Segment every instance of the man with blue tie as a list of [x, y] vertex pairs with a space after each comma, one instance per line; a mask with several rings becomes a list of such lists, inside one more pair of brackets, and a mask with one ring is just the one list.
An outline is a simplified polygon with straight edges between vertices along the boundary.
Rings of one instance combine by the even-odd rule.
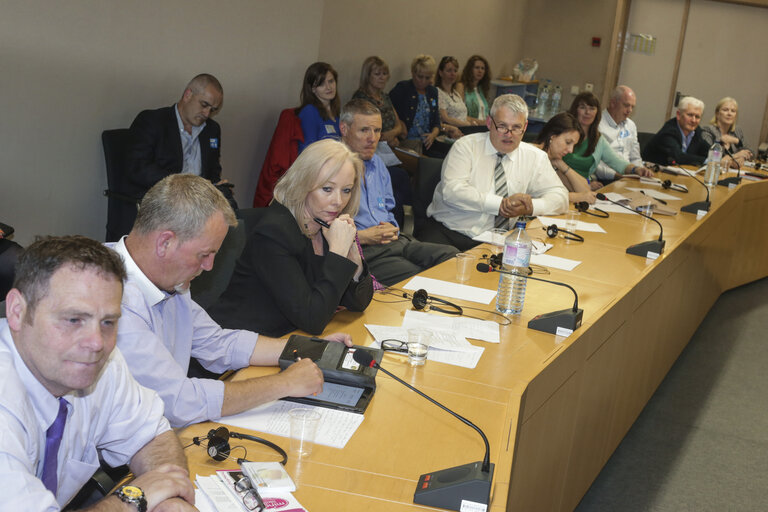
[[0, 478], [8, 490], [3, 494], [3, 510], [46, 511], [63, 509], [99, 467], [100, 458], [114, 467], [128, 463], [136, 479], [93, 506], [90, 510], [128, 510], [151, 511], [162, 505], [178, 510], [194, 510], [194, 494], [181, 445], [163, 415], [163, 403], [156, 393], [141, 386], [133, 379], [121, 354], [115, 348], [125, 269], [119, 256], [96, 241], [79, 236], [43, 239], [32, 244], [20, 257], [13, 288], [6, 294], [6, 319], [0, 320]]

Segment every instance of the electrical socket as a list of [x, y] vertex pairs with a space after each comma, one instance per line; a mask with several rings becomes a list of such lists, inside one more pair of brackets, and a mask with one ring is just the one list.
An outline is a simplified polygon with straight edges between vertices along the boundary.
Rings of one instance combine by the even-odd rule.
[[594, 85], [591, 83], [585, 83], [585, 85], [584, 90], [587, 92], [593, 92]]
[[577, 95], [580, 93], [579, 86], [577, 85], [572, 85], [570, 91], [571, 94], [573, 95]]

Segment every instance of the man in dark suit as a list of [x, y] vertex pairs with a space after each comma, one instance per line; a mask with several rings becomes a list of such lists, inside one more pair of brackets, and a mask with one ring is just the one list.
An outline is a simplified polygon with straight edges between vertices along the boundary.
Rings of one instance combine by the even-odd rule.
[[703, 101], [689, 96], [681, 99], [678, 105], [676, 117], [667, 121], [648, 143], [642, 154], [644, 160], [665, 165], [671, 164], [699, 166], [703, 164], [708, 155], [709, 145], [703, 140], [699, 125], [704, 109]]
[[154, 110], [147, 110], [140, 112], [130, 127], [131, 141], [126, 158], [126, 175], [125, 192], [139, 200], [156, 182], [173, 173], [185, 173], [199, 175], [218, 185], [221, 180], [220, 149], [221, 130], [219, 124], [211, 119], [220, 109], [224, 98], [221, 83], [211, 74], [200, 74], [192, 79], [186, 87], [180, 100], [174, 105]]

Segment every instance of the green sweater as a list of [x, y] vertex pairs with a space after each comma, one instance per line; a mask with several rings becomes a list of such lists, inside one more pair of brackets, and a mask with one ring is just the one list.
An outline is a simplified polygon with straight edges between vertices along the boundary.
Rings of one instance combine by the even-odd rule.
[[586, 137], [581, 143], [574, 147], [573, 153], [566, 155], [563, 159], [566, 163], [578, 173], [588, 179], [595, 174], [598, 162], [603, 161], [611, 168], [622, 175], [625, 169], [631, 164], [617, 155], [610, 147], [604, 137], [600, 137], [596, 145], [593, 153], [589, 156], [585, 156], [589, 142]]

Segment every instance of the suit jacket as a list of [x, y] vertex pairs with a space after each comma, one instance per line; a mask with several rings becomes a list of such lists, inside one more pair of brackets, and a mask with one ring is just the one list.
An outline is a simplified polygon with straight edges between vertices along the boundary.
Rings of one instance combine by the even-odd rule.
[[664, 165], [668, 165], [674, 162], [679, 165], [702, 165], [707, 158], [709, 146], [702, 137], [701, 128], [697, 127], [686, 152], [682, 152], [682, 137], [675, 117], [666, 122], [659, 131], [651, 138], [641, 154], [644, 160]]
[[[140, 198], [155, 184], [168, 175], [181, 172], [183, 168], [183, 158], [181, 138], [173, 105], [159, 109], [141, 111], [130, 126], [130, 143], [126, 157], [125, 193]], [[215, 121], [208, 119], [198, 138], [201, 150], [201, 176], [215, 183], [221, 180], [221, 170], [220, 159], [221, 133], [220, 126]]]
[[[412, 80], [403, 80], [397, 84], [389, 93], [390, 99], [399, 117], [406, 125], [409, 131], [413, 123], [418, 103], [418, 93], [414, 85]], [[441, 126], [440, 116], [438, 104], [438, 92], [436, 87], [429, 85], [426, 89], [426, 95], [430, 111], [430, 130]]]
[[352, 311], [363, 311], [371, 301], [373, 292], [372, 278], [366, 266], [357, 284], [352, 279], [357, 269], [356, 264], [347, 258], [328, 252], [328, 245], [324, 242], [325, 254], [321, 257], [314, 253], [311, 241], [302, 232], [290, 211], [274, 200], [250, 232], [243, 252], [237, 263], [228, 287], [217, 302], [208, 310], [211, 317], [225, 328], [250, 330], [274, 337], [282, 336], [298, 328], [312, 335], [321, 334], [340, 305]]

